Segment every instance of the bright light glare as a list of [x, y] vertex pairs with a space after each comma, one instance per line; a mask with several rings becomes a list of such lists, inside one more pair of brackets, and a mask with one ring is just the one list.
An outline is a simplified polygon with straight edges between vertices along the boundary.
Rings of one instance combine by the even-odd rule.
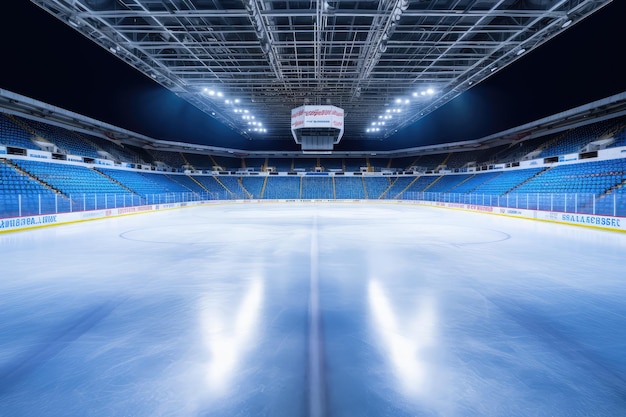
[[244, 298], [234, 314], [228, 314], [215, 308], [213, 300], [207, 300], [207, 306], [202, 317], [204, 329], [205, 342], [210, 354], [207, 372], [207, 381], [212, 392], [221, 394], [226, 393], [237, 366], [245, 350], [249, 348], [256, 327], [263, 298], [263, 288], [261, 280], [256, 280], [249, 287]]
[[380, 284], [375, 280], [370, 280], [368, 284], [368, 295], [369, 305], [373, 318], [373, 325], [387, 354], [402, 388], [409, 394], [414, 395], [426, 394], [431, 376], [431, 359], [428, 354], [436, 343], [436, 313], [432, 298], [425, 297], [417, 303], [417, 309], [412, 322], [404, 323], [399, 322], [412, 316], [408, 314], [394, 312], [394, 303], [388, 297]]

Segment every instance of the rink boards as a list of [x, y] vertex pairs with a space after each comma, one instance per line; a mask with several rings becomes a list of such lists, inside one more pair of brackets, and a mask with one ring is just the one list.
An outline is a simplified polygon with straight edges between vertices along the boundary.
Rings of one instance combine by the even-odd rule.
[[622, 232], [626, 231], [626, 219], [619, 217], [545, 211], [454, 203], [402, 200], [381, 200], [374, 203], [370, 200], [250, 200], [216, 201], [206, 201], [157, 204], [120, 208], [64, 213], [28, 216], [0, 219], [0, 233], [31, 229], [106, 218], [188, 207], [222, 204], [306, 203], [336, 203], [387, 204], [409, 204], [467, 211], [566, 224]]

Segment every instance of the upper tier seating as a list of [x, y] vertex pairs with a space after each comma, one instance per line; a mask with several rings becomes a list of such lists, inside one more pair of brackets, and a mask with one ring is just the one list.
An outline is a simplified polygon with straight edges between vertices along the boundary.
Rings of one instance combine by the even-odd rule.
[[264, 167], [265, 163], [265, 159], [263, 158], [246, 158], [242, 160], [244, 165], [246, 169], [251, 169], [254, 171], [262, 171]]
[[0, 112], [0, 144], [8, 146], [36, 150], [41, 148], [29, 139], [33, 136], [19, 124], [14, 117]]
[[320, 160], [320, 164], [324, 169], [326, 171], [330, 171], [343, 170], [344, 168], [343, 160], [340, 158], [325, 158]]
[[293, 159], [291, 158], [269, 158], [267, 164], [268, 167], [272, 167], [274, 168], [279, 172], [291, 172], [292, 170], [292, 165]]
[[578, 153], [584, 146], [593, 141], [601, 138], [609, 132], [615, 129], [615, 121], [610, 120], [572, 129], [562, 134], [558, 135], [552, 140], [547, 143], [542, 149], [540, 156], [542, 158], [573, 153]]
[[314, 158], [294, 158], [293, 163], [294, 170], [301, 170], [309, 172], [314, 171], [317, 166], [317, 160]]
[[345, 171], [348, 172], [359, 172], [362, 166], [363, 167], [367, 167], [367, 162], [365, 158], [346, 158], [345, 160], [344, 158], [344, 163]]
[[228, 157], [220, 156], [213, 156], [211, 157], [215, 164], [213, 164], [222, 168], [226, 171], [236, 171], [242, 168], [242, 162], [241, 158]]
[[39, 136], [47, 141], [52, 143], [58, 147], [63, 153], [94, 158], [99, 158], [98, 150], [96, 146], [88, 142], [80, 135], [74, 132], [49, 124], [37, 121], [20, 118], [20, 121], [27, 125]]
[[213, 162], [209, 156], [207, 155], [194, 154], [188, 153], [184, 153], [184, 157], [191, 166], [197, 170], [212, 170], [213, 166]]
[[170, 152], [154, 150], [149, 150], [148, 153], [150, 153], [154, 162], [154, 163], [159, 162], [163, 163], [170, 167], [175, 168], [182, 168], [187, 163], [180, 152]]
[[140, 163], [142, 164], [147, 162], [142, 160], [139, 154], [130, 148], [119, 145], [111, 141], [94, 136], [85, 136], [87, 140], [95, 145], [99, 149], [111, 155], [113, 159], [119, 162], [136, 163], [134, 164]]

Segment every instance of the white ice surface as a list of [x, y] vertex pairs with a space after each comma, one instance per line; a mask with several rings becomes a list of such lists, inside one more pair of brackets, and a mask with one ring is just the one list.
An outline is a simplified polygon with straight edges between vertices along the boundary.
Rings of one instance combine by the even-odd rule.
[[168, 211], [0, 235], [0, 416], [287, 416], [626, 416], [626, 234], [571, 226], [410, 205], [305, 204], [286, 203], [249, 205], [228, 204]]

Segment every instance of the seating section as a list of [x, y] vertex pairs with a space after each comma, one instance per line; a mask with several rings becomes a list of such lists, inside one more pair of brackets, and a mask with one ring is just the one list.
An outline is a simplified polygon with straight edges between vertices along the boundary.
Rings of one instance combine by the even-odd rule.
[[623, 179], [621, 183], [609, 192], [601, 196], [596, 200], [594, 209], [596, 214], [605, 215], [626, 217], [626, 177], [622, 176]]
[[612, 147], [621, 147], [626, 146], [626, 128], [622, 128], [621, 130], [617, 132], [614, 136], [614, 141], [611, 146]]
[[609, 160], [560, 165], [547, 170], [523, 184], [514, 191], [518, 193], [585, 193], [599, 195], [616, 186], [623, 180], [626, 169], [626, 159], [619, 159], [617, 160]]
[[413, 165], [427, 170], [432, 170], [436, 169], [439, 165], [443, 164], [449, 154], [434, 154], [432, 155], [424, 155], [419, 157], [414, 161]]
[[[462, 188], [457, 191], [462, 192], [469, 192], [481, 194], [496, 195], [502, 195], [513, 190], [543, 170], [543, 168], [530, 168], [528, 169], [507, 171], [494, 173], [489, 173], [477, 175], [475, 177], [478, 181], [482, 180], [484, 181], [472, 189]], [[468, 181], [464, 186], [468, 185], [473, 181]]]
[[339, 158], [325, 158], [321, 159], [320, 164], [324, 169], [326, 171], [332, 171], [343, 170], [344, 168], [344, 164], [343, 159]]
[[220, 176], [216, 179], [223, 184], [224, 188], [228, 190], [231, 194], [231, 198], [242, 199], [247, 199], [252, 197], [248, 191], [244, 188], [242, 182], [241, 177], [233, 176]]
[[383, 170], [392, 169], [392, 164], [393, 160], [389, 158], [369, 158], [368, 160], [370, 169], [376, 172], [379, 172]]
[[587, 144], [602, 137], [616, 128], [616, 122], [610, 120], [580, 127], [566, 132], [558, 136], [553, 140], [547, 143], [547, 146], [543, 147], [540, 157], [548, 157], [580, 152], [579, 151]]
[[273, 167], [279, 172], [293, 172], [292, 162], [293, 162], [292, 158], [269, 158], [267, 164], [268, 167]]
[[384, 194], [382, 198], [391, 199], [398, 198], [403, 191], [410, 186], [413, 181], [415, 181], [415, 177], [396, 177], [392, 184]]
[[213, 163], [210, 157], [206, 155], [194, 154], [188, 153], [184, 153], [184, 157], [191, 166], [197, 170], [212, 170], [213, 167]]
[[403, 171], [414, 165], [418, 157], [401, 157], [399, 158], [394, 158], [392, 159], [390, 164], [388, 164], [390, 168], [391, 168], [395, 171]]
[[366, 194], [366, 198], [371, 199], [378, 199], [382, 198], [384, 192], [388, 189], [391, 184], [390, 177], [371, 177], [367, 176], [363, 178]]
[[187, 190], [192, 192], [201, 194], [207, 191], [204, 187], [193, 178], [187, 175], [179, 174], [163, 174], [171, 181], [178, 184], [183, 187]]
[[446, 167], [449, 169], [459, 169], [464, 167], [471, 163], [472, 166], [476, 166], [480, 163], [485, 162], [489, 160], [489, 156], [497, 151], [497, 149], [489, 149], [487, 150], [478, 150], [461, 152], [457, 152], [451, 153], [445, 162]]
[[10, 163], [0, 159], [0, 217], [11, 217], [53, 213], [55, 212], [55, 192], [42, 183], [19, 171], [18, 168]]
[[139, 164], [145, 164], [147, 161], [142, 160], [139, 154], [129, 147], [121, 146], [114, 142], [94, 136], [88, 135], [85, 139], [92, 143], [99, 149], [111, 155], [116, 162], [125, 162]]
[[543, 210], [614, 215], [626, 215], [626, 159], [590, 161], [557, 165], [551, 168], [538, 167], [532, 168], [457, 174], [409, 176], [351, 176], [322, 174], [253, 176], [217, 175], [196, 175], [117, 169], [59, 162], [55, 163], [26, 159], [14, 159], [1, 162], [0, 198], [3, 203], [2, 216], [10, 216], [61, 211], [74, 211], [142, 204], [162, 203], [200, 199], [397, 199], [436, 198], [447, 195], [443, 200]]
[[266, 199], [301, 199], [301, 189], [302, 177], [294, 176], [268, 176], [263, 196]]
[[265, 163], [265, 159], [263, 158], [245, 158], [243, 161], [244, 164], [246, 169], [250, 170], [251, 169], [254, 171], [261, 171], [263, 168]]
[[426, 191], [431, 192], [453, 192], [454, 188], [471, 177], [471, 174], [451, 174], [441, 176], [438, 180], [433, 182], [431, 186], [426, 189]]
[[260, 199], [264, 197], [262, 195], [266, 177], [252, 176], [247, 176], [242, 178], [242, 185], [245, 190], [251, 195], [253, 199]]
[[335, 192], [333, 184], [333, 178], [329, 176], [322, 176], [308, 175], [302, 177], [302, 188], [301, 199], [330, 199], [335, 198]]
[[488, 182], [494, 178], [498, 177], [504, 172], [489, 172], [469, 175], [465, 175], [465, 179], [451, 189], [451, 192], [456, 193], [467, 193], [476, 192], [476, 189], [481, 186], [486, 182]]
[[[440, 176], [431, 176], [420, 176], [414, 179], [405, 190], [403, 194], [403, 198], [414, 198], [414, 193], [419, 193], [424, 192], [429, 190], [430, 186], [440, 178]], [[392, 196], [388, 196], [388, 198], [392, 198]]]
[[214, 161], [214, 165], [218, 166], [222, 168], [227, 171], [234, 171], [238, 170], [242, 168], [242, 160], [239, 158], [235, 158], [219, 156], [211, 156], [212, 160]]
[[170, 167], [175, 168], [181, 168], [187, 164], [181, 153], [177, 152], [168, 152], [155, 150], [151, 150], [147, 153], [151, 154], [152, 158], [155, 163], [160, 162], [165, 164]]
[[348, 177], [340, 176], [334, 176], [335, 198], [340, 199], [366, 199], [366, 194], [364, 184], [362, 177], [356, 177], [352, 176]]
[[[516, 168], [514, 162], [529, 158], [538, 159], [577, 153], [593, 142], [612, 148], [626, 146], [626, 116], [493, 148], [394, 158], [379, 156], [371, 158], [324, 157], [246, 158], [148, 150], [132, 145], [122, 145], [104, 138], [0, 112], [0, 144], [9, 148], [0, 161], [0, 216], [12, 216], [203, 199], [432, 199], [556, 211], [626, 216], [626, 158], [607, 160], [592, 159], [563, 162], [550, 166], [541, 162], [532, 168]], [[113, 158], [119, 167], [63, 161], [63, 155], [51, 155], [59, 160], [41, 160], [37, 158], [24, 158], [27, 150], [51, 149], [53, 144], [56, 152], [92, 158]], [[280, 175], [266, 175], [260, 172], [267, 167], [276, 168]], [[183, 168], [189, 165], [205, 173], [185, 174]], [[213, 176], [206, 173], [215, 167], [228, 171]], [[417, 175], [402, 175], [411, 167], [417, 167]], [[352, 176], [364, 167], [370, 172]], [[481, 169], [469, 173], [473, 164]], [[158, 161], [174, 169], [163, 169]], [[609, 145], [601, 139], [614, 139]], [[385, 170], [384, 175], [369, 175]]]
[[362, 166], [363, 167], [367, 167], [367, 160], [364, 158], [346, 158], [344, 161], [345, 171], [350, 172], [359, 172]]
[[39, 136], [55, 145], [66, 154], [96, 158], [100, 157], [97, 147], [85, 140], [81, 135], [59, 127], [42, 122], [20, 118], [20, 121], [31, 128]]
[[293, 163], [294, 170], [299, 171], [311, 172], [315, 170], [315, 167], [317, 167], [317, 160], [314, 158], [294, 158]]
[[30, 140], [31, 134], [21, 126], [18, 123], [14, 117], [0, 112], [0, 144], [12, 147], [37, 150], [40, 149], [35, 143]]
[[[126, 195], [132, 194], [130, 191], [97, 172], [85, 166], [27, 160], [14, 160], [15, 165], [52, 190], [57, 190], [64, 199], [56, 200], [56, 204], [68, 204], [64, 211], [72, 211], [91, 210], [101, 208], [118, 207], [117, 201], [119, 200], [121, 205], [127, 205], [121, 201], [127, 201], [129, 205], [140, 200], [134, 200], [130, 195], [127, 200]], [[63, 211], [63, 207], [58, 207], [58, 211]]]
[[58, 164], [28, 160], [14, 160], [15, 164], [35, 177], [43, 183], [60, 192], [66, 196], [77, 196], [83, 194], [125, 194], [130, 191], [97, 172], [84, 166], [65, 164]]
[[148, 172], [129, 171], [107, 168], [97, 168], [96, 170], [114, 182], [122, 185], [131, 192], [140, 196], [145, 199], [146, 203], [152, 203], [165, 202], [161, 196], [170, 193], [189, 193], [191, 190], [171, 180], [166, 175]]
[[545, 137], [536, 138], [527, 140], [506, 146], [501, 150], [493, 155], [495, 160], [501, 163], [505, 163], [523, 160], [528, 155], [535, 151], [546, 141]]
[[[614, 192], [622, 192], [618, 190], [626, 179], [626, 159], [598, 161], [556, 166], [541, 173], [515, 189], [514, 194], [525, 194], [526, 198], [531, 200], [528, 204], [532, 207], [554, 211], [590, 213], [602, 213], [596, 209], [594, 200], [599, 196], [607, 206], [611, 201], [606, 200], [606, 194]], [[599, 207], [606, 212], [606, 207]]]

